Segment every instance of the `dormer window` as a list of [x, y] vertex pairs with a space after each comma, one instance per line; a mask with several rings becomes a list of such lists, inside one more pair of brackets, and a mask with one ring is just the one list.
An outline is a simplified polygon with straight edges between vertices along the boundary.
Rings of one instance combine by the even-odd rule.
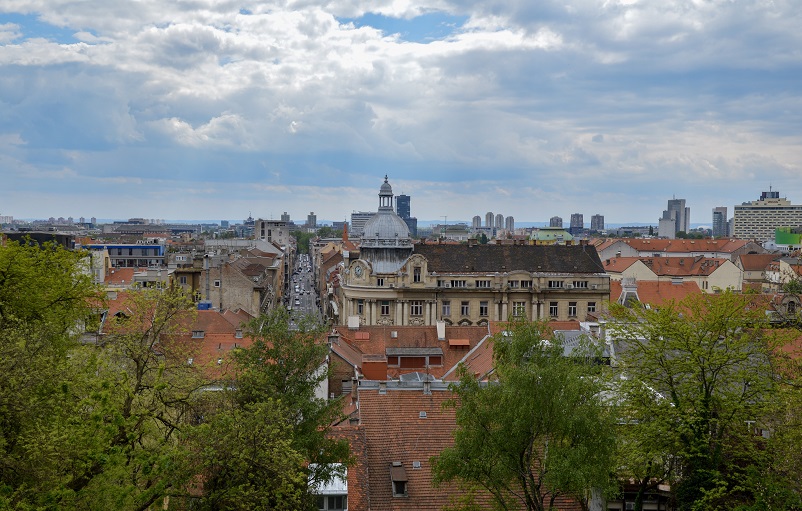
[[192, 333], [192, 338], [197, 339], [201, 339], [205, 337], [205, 332], [202, 330], [193, 330]]
[[241, 329], [237, 329], [235, 333], [235, 338], [241, 339], [242, 337], [243, 339], [243, 333]]
[[408, 497], [408, 490], [407, 486], [408, 480], [405, 470], [401, 462], [392, 462], [390, 472], [392, 487], [393, 497]]

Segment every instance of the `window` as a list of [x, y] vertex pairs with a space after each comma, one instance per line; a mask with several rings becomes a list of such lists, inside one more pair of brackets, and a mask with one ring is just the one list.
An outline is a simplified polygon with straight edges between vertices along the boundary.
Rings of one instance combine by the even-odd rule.
[[383, 287], [384, 285], [384, 278], [377, 278], [377, 286], [379, 287]]
[[187, 283], [187, 277], [185, 276], [180, 276], [179, 279], [180, 284], [182, 285], [186, 285]]
[[509, 282], [509, 287], [513, 289], [516, 289], [520, 287], [520, 281], [514, 280], [510, 281]]
[[242, 337], [243, 339], [243, 333], [241, 329], [237, 329], [235, 332], [235, 338], [241, 339]]
[[789, 301], [787, 305], [787, 313], [790, 314], [795, 314], [796, 312], [796, 303], [793, 301]]
[[550, 317], [557, 317], [558, 315], [558, 302], [550, 302], [549, 307], [549, 313]]
[[557, 281], [552, 280], [548, 281], [548, 288], [554, 289], [559, 288], [563, 288], [563, 281]]
[[421, 268], [419, 267], [414, 267], [413, 270], [413, 283], [417, 283], [421, 282]]
[[363, 315], [364, 313], [364, 299], [358, 299], [357, 302], [357, 314], [359, 315]]
[[488, 315], [488, 301], [480, 301], [479, 310], [479, 315], [483, 317], [489, 316]]
[[571, 317], [576, 317], [577, 315], [577, 302], [569, 302], [568, 305], [568, 316]]
[[219, 288], [221, 285], [221, 281], [219, 280], [214, 280], [214, 287]]
[[458, 288], [465, 288], [466, 286], [466, 280], [452, 280], [450, 281], [451, 287]]
[[390, 302], [386, 300], [382, 301], [381, 302], [380, 308], [381, 314], [382, 315], [387, 317], [390, 313]]
[[467, 316], [470, 314], [470, 310], [469, 303], [468, 301], [462, 301], [461, 304], [461, 315], [463, 316]]
[[489, 280], [477, 280], [476, 283], [476, 287], [479, 288], [490, 288], [491, 281]]
[[587, 307], [587, 311], [588, 313], [592, 313], [596, 312], [596, 302], [588, 302]]
[[326, 496], [318, 496], [318, 511], [345, 511], [347, 508], [347, 495], [328, 495]]
[[450, 301], [443, 301], [442, 304], [442, 316], [446, 317], [451, 315]]
[[191, 356], [187, 361], [187, 365], [192, 365], [194, 361], [194, 360]]
[[526, 313], [526, 303], [522, 301], [513, 301], [513, 316], [518, 317], [523, 317]]
[[521, 284], [521, 288], [530, 289], [532, 286], [532, 281], [528, 280], [524, 280], [519, 284]]
[[205, 332], [202, 330], [193, 330], [192, 333], [192, 338], [204, 338], [205, 336]]
[[423, 302], [421, 301], [411, 301], [410, 308], [410, 315], [413, 316], [422, 316], [423, 314]]
[[392, 484], [393, 497], [408, 497], [407, 486], [408, 479], [404, 468], [401, 462], [392, 462], [390, 469], [390, 472]]
[[587, 289], [588, 287], [588, 281], [573, 281], [573, 284], [574, 288], [583, 289]]

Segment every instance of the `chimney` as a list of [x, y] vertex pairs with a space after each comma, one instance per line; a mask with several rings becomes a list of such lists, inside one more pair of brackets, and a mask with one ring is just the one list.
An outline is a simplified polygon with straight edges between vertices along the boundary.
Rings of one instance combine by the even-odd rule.
[[333, 345], [339, 345], [339, 334], [336, 330], [332, 330], [332, 331], [328, 336], [328, 343], [330, 347]]

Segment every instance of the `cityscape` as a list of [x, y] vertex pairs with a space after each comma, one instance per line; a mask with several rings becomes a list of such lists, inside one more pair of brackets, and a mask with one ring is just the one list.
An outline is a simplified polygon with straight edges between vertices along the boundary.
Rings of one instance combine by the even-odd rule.
[[287, 2], [15, 0], [0, 7], [0, 510], [271, 511], [741, 511], [802, 510], [802, 95], [801, 8], [791, 1], [624, 0]]

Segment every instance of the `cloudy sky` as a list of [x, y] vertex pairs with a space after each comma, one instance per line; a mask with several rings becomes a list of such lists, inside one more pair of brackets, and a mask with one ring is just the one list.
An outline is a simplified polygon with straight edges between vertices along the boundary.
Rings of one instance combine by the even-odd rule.
[[314, 210], [319, 219], [344, 220], [355, 210], [375, 210], [384, 174], [388, 174], [395, 193], [412, 196], [412, 214], [422, 220], [467, 220], [490, 211], [533, 222], [574, 213], [603, 214], [608, 223], [656, 222], [670, 197], [686, 198], [693, 223], [710, 223], [711, 208], [754, 200], [771, 186], [794, 203], [802, 203], [802, 14], [798, 0], [290, 0], [267, 2], [240, 0], [4, 0], [0, 5], [0, 215], [28, 218], [64, 217], [202, 219], [278, 218], [284, 210], [297, 220]]

